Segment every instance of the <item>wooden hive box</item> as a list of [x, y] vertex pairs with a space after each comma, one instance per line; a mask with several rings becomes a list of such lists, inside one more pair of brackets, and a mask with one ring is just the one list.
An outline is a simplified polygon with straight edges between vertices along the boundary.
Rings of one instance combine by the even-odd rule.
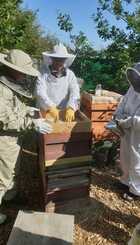
[[51, 134], [41, 135], [40, 138], [40, 146], [41, 150], [40, 153], [42, 156], [46, 168], [47, 167], [54, 165], [74, 163], [74, 164], [80, 162], [91, 161], [91, 121], [81, 112], [77, 112], [76, 117], [76, 121], [74, 121], [70, 123], [64, 122], [66, 121], [61, 120], [57, 122], [51, 122], [51, 123], [53, 127], [53, 131]]
[[114, 113], [117, 107], [121, 97], [121, 95], [117, 94], [117, 93], [104, 90], [103, 91], [103, 95], [101, 96], [95, 96], [92, 94], [87, 92], [83, 92], [81, 98], [81, 108], [82, 110], [92, 122], [92, 134], [95, 141], [99, 140], [108, 139], [114, 137], [110, 131], [105, 128], [106, 124], [111, 120]]
[[[82, 112], [77, 112], [76, 117], [76, 121], [69, 123], [64, 122], [63, 120], [56, 122], [52, 122], [53, 130], [52, 134], [40, 135], [39, 154], [44, 190], [45, 200], [45, 205], [51, 201], [62, 202], [76, 198], [80, 198], [89, 195], [90, 176], [92, 155], [91, 157], [91, 141], [92, 137], [91, 130], [91, 122]], [[63, 116], [60, 117], [63, 119]]]
[[90, 186], [90, 184], [91, 166], [85, 164], [85, 166], [82, 165], [81, 167], [75, 166], [73, 167], [65, 165], [65, 169], [59, 169], [55, 170], [50, 167], [50, 170], [48, 169], [45, 176], [46, 178], [45, 200], [45, 209], [48, 210], [48, 206], [50, 203], [54, 203], [56, 207], [61, 206], [68, 202], [70, 200], [76, 199], [79, 198], [83, 198], [89, 196]]

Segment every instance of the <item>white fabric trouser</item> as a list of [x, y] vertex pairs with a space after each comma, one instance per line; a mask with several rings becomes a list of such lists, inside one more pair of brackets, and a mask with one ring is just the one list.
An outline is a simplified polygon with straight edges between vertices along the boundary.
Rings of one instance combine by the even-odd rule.
[[11, 136], [0, 135], [0, 205], [3, 197], [7, 191], [13, 188], [15, 184], [15, 180], [16, 176], [18, 173], [19, 169], [19, 165], [20, 147], [17, 142], [19, 137]]
[[121, 183], [122, 183], [129, 186], [129, 170], [131, 162], [130, 159], [130, 136], [129, 132], [125, 132], [127, 133], [125, 135], [121, 137], [120, 150], [120, 166], [123, 174], [120, 179]]
[[136, 131], [132, 128], [127, 130], [125, 136], [121, 137], [120, 157], [120, 162], [121, 168], [123, 172], [123, 176], [122, 176], [120, 181], [124, 184], [128, 185], [129, 187], [130, 192], [138, 196], [140, 196], [140, 132], [138, 131]]

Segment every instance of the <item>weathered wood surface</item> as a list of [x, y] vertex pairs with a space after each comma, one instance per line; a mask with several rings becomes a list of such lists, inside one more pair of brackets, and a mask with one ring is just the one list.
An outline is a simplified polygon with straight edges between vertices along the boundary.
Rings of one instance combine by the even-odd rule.
[[66, 188], [63, 190], [57, 190], [51, 191], [46, 194], [46, 200], [45, 198], [46, 207], [49, 202], [56, 203], [56, 204], [60, 202], [64, 202], [70, 200], [80, 198], [87, 197], [89, 196], [89, 192], [90, 188], [89, 183], [88, 185], [84, 185], [79, 187], [69, 188], [68, 189]]
[[92, 129], [93, 135], [97, 141], [98, 138], [98, 140], [107, 139], [112, 138], [110, 139], [116, 138], [115, 134], [114, 134], [109, 130], [106, 129], [106, 126], [107, 122], [93, 122], [93, 127]]
[[112, 115], [114, 112], [114, 110], [94, 110], [90, 111], [90, 110], [83, 109], [83, 110], [90, 119], [91, 117], [91, 121], [94, 122], [99, 122], [103, 121], [106, 122], [111, 120], [112, 119]]
[[[69, 123], [59, 121], [59, 122], [53, 124], [58, 127], [56, 131], [50, 134], [40, 135], [40, 141], [39, 148], [42, 147], [40, 150], [40, 154], [42, 154], [39, 159], [44, 187], [44, 200], [47, 206], [47, 202], [57, 202], [69, 200], [76, 198], [84, 197], [89, 195], [90, 177], [90, 170], [92, 158], [91, 153], [91, 142], [92, 138], [91, 129], [91, 122], [84, 114], [80, 113], [81, 119], [75, 122]], [[69, 127], [68, 131], [65, 127]]]
[[7, 245], [71, 245], [73, 242], [74, 216], [70, 215], [65, 215], [48, 213], [34, 212], [29, 212], [19, 211], [18, 215], [11, 233], [8, 241]]
[[74, 157], [87, 155], [91, 154], [91, 141], [89, 140], [85, 141], [73, 142], [69, 142], [64, 144], [57, 144], [45, 145], [45, 160], [57, 159], [64, 158]]
[[72, 142], [76, 142], [82, 140], [86, 140], [91, 139], [91, 131], [89, 132], [79, 132], [81, 133], [73, 132], [75, 133], [71, 132], [65, 132], [64, 134], [64, 132], [60, 134], [61, 133], [54, 133], [42, 135], [39, 137], [43, 137], [44, 141], [44, 144], [52, 144]]
[[83, 92], [81, 99], [81, 104], [87, 108], [87, 109], [94, 110], [115, 110], [121, 97], [121, 95], [118, 97], [114, 97], [114, 98], [110, 96], [94, 96], [91, 94], [87, 92]]
[[119, 102], [122, 96], [122, 95], [115, 92], [106, 90], [102, 90], [101, 96], [99, 96], [95, 95], [95, 92], [94, 91], [86, 92], [88, 91], [83, 91], [81, 97], [81, 101], [83, 98], [87, 98], [85, 99], [92, 103], [94, 102], [94, 103], [98, 102], [99, 103], [113, 103], [113, 105], [115, 101], [115, 103]]
[[70, 177], [66, 179], [60, 178], [62, 179], [54, 180], [55, 179], [49, 180], [48, 185], [47, 191], [49, 192], [50, 191], [57, 190], [55, 191], [60, 190], [61, 190], [69, 188], [79, 187], [84, 185], [88, 185], [89, 183], [89, 179], [87, 175], [83, 175], [83, 176]]
[[108, 97], [104, 96], [93, 96], [92, 94], [85, 92], [83, 92], [81, 102], [81, 107], [82, 111], [86, 114], [89, 119], [91, 119], [92, 125], [92, 135], [94, 139], [95, 140], [99, 140], [108, 139], [116, 136], [110, 132], [112, 131], [107, 130], [105, 126], [106, 126], [107, 122], [111, 120], [114, 113], [117, 107], [119, 100], [121, 97], [121, 95], [116, 96], [116, 93], [109, 92], [108, 94], [114, 94], [114, 98], [108, 95]]
[[104, 113], [111, 112], [109, 113], [113, 112], [112, 113], [116, 110], [118, 103], [97, 103], [97, 102], [92, 104], [88, 102], [89, 101], [85, 99], [82, 103], [82, 109], [84, 113], [85, 113], [88, 118], [90, 114], [90, 119], [94, 120], [93, 116], [95, 116], [95, 121], [96, 119], [96, 117], [100, 116], [99, 113]]
[[46, 168], [46, 170], [48, 173], [49, 175], [49, 172], [54, 171], [56, 171], [61, 170], [59, 171], [64, 170], [69, 171], [70, 169], [75, 168], [75, 172], [76, 172], [78, 167], [84, 168], [82, 167], [87, 167], [91, 168], [91, 162], [82, 162], [84, 163], [79, 162], [79, 163], [74, 164], [76, 163], [68, 163], [66, 166], [65, 164], [59, 165], [53, 165], [49, 167]]
[[71, 157], [67, 158], [57, 159], [45, 160], [45, 165], [46, 167], [54, 165], [60, 165], [65, 164], [65, 165], [70, 163], [73, 164], [71, 163], [75, 164], [80, 163], [90, 162], [92, 161], [92, 157], [91, 155], [87, 155], [85, 156], [75, 157]]
[[47, 174], [48, 179], [52, 179], [52, 178], [54, 179], [65, 178], [73, 176], [77, 176], [90, 173], [91, 169], [91, 167], [85, 166], [81, 167], [75, 168], [68, 169], [70, 168], [67, 168], [63, 170], [55, 171], [56, 170], [52, 171], [49, 171], [51, 172], [46, 171], [46, 176]]

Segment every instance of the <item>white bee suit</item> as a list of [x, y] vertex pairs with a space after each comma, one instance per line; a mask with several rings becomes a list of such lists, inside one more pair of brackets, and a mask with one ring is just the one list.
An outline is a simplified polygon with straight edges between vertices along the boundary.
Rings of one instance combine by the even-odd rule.
[[55, 106], [59, 108], [60, 109], [64, 109], [68, 107], [70, 107], [74, 109], [75, 112], [78, 108], [78, 102], [80, 99], [80, 93], [78, 84], [77, 79], [73, 72], [69, 69], [67, 67], [66, 71], [66, 75], [58, 78], [54, 76], [50, 73], [49, 72], [42, 75], [38, 78], [36, 87], [36, 91], [37, 103], [40, 108], [44, 110], [48, 110], [50, 107]]
[[[60, 109], [62, 110], [68, 107], [71, 107], [75, 112], [78, 108], [78, 103], [80, 99], [80, 91], [77, 79], [73, 72], [68, 68], [73, 62], [76, 56], [72, 54], [69, 54], [65, 46], [61, 43], [58, 43], [60, 44], [54, 46], [52, 52], [43, 52], [43, 63], [41, 68], [41, 72], [42, 74], [38, 79], [35, 94], [36, 94], [37, 102], [38, 106], [42, 109], [46, 111], [51, 107], [55, 106]], [[64, 68], [64, 73], [57, 77], [51, 74], [50, 67], [52, 63], [52, 58], [57, 58], [61, 59], [61, 58], [65, 59]]]
[[124, 135], [122, 137], [121, 135], [120, 157], [121, 166], [123, 173], [123, 175], [121, 179], [121, 182], [129, 186], [130, 188], [130, 192], [136, 195], [140, 196], [140, 93], [136, 92], [133, 88], [132, 86], [131, 86], [121, 102], [120, 103], [115, 114], [116, 115], [116, 119], [118, 119], [120, 125], [124, 131]]

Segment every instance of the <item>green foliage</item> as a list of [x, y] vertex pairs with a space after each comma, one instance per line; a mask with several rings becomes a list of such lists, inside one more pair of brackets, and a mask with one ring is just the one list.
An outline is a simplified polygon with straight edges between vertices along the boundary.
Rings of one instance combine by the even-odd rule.
[[[108, 62], [112, 64], [112, 72], [114, 79], [114, 89], [120, 92], [124, 93], [128, 87], [128, 83], [126, 82], [125, 73], [126, 68], [131, 65], [135, 62], [139, 61], [140, 43], [140, 8], [139, 1], [137, 1], [137, 5], [133, 12], [130, 12], [124, 8], [126, 5], [130, 6], [130, 5], [134, 7], [132, 0], [122, 0], [124, 1], [118, 0], [99, 0], [100, 7], [97, 9], [97, 13], [93, 15], [93, 19], [96, 24], [97, 31], [100, 37], [105, 40], [111, 40], [112, 42], [104, 52], [108, 61]], [[111, 25], [111, 21], [108, 21], [105, 17], [105, 11], [108, 11], [112, 16], [116, 17], [116, 20], [120, 20], [125, 22], [126, 29], [120, 29], [113, 25]]]
[[74, 26], [73, 26], [71, 18], [69, 14], [65, 14], [59, 13], [58, 18], [57, 16], [58, 24], [61, 30], [62, 30], [69, 33], [70, 39], [72, 44], [74, 48], [70, 51], [75, 53], [76, 54], [76, 58], [72, 66], [72, 68], [77, 76], [82, 78], [86, 81], [83, 87], [83, 89], [89, 90], [90, 89], [94, 89], [96, 85], [100, 80], [99, 79], [99, 74], [101, 70], [101, 66], [97, 71], [97, 66], [95, 57], [97, 53], [89, 42], [89, 41], [85, 34], [81, 31], [77, 34], [74, 34], [73, 31]]
[[48, 50], [52, 49], [53, 45], [57, 42], [57, 38], [54, 38], [56, 37], [50, 35], [46, 36], [44, 36], [43, 30], [37, 22], [37, 13], [33, 13], [32, 11], [23, 11], [23, 10], [17, 14], [17, 25], [16, 27], [17, 29], [20, 25], [20, 29], [23, 30], [21, 37], [20, 35], [20, 40], [16, 43], [15, 47], [23, 50], [30, 54], [32, 54], [35, 58], [39, 58], [42, 52], [47, 49]]
[[70, 15], [68, 14], [63, 14], [60, 12], [59, 12], [57, 17], [58, 25], [60, 28], [60, 29], [65, 31], [66, 32], [71, 32], [73, 28], [73, 26]]
[[0, 7], [0, 49], [1, 51], [4, 47], [7, 48], [12, 48], [16, 41], [16, 37], [19, 37], [21, 34], [21, 30], [16, 28], [15, 27], [17, 12], [17, 8], [20, 2], [21, 1], [13, 0], [14, 1], [8, 0], [1, 0]]
[[92, 153], [94, 157], [93, 162], [93, 166], [95, 163], [98, 168], [102, 167], [104, 163], [106, 166], [112, 164], [110, 165], [114, 164], [118, 157], [118, 150], [120, 143], [118, 140], [113, 141], [111, 140], [102, 140], [95, 142], [92, 147]]
[[30, 54], [36, 58], [40, 57], [42, 52], [46, 50], [50, 50], [58, 40], [55, 36], [48, 34], [49, 35], [44, 35], [43, 31], [40, 25], [38, 24], [37, 19], [37, 12], [34, 12], [30, 10], [25, 10], [21, 9], [20, 5], [22, 1], [18, 0], [1, 0], [0, 7], [0, 51], [4, 51], [4, 49], [8, 49], [17, 48], [21, 49], [26, 52]]
[[[124, 48], [124, 42], [126, 45], [127, 41], [126, 36], [127, 36], [125, 32], [120, 30], [114, 26], [110, 29], [109, 23], [104, 18], [102, 13], [99, 8], [97, 11], [97, 15], [95, 19], [98, 24], [98, 29], [100, 36], [106, 40], [113, 38], [114, 42], [105, 50], [99, 52], [95, 51], [93, 47], [89, 42], [85, 34], [81, 31], [76, 35], [72, 33], [74, 28], [72, 24], [72, 20], [68, 14], [59, 14], [59, 20], [58, 24], [60, 28], [60, 18], [61, 20], [61, 30], [69, 32], [70, 38], [72, 43], [74, 47], [74, 51], [77, 55], [75, 61], [72, 66], [72, 68], [77, 76], [83, 78], [85, 82], [82, 89], [87, 90], [94, 90], [97, 84], [102, 84], [103, 89], [113, 90], [124, 94], [128, 86], [125, 76], [125, 68], [132, 62], [129, 58], [129, 52], [127, 48]], [[113, 11], [118, 15], [122, 12], [122, 6], [120, 1], [113, 1], [112, 4]], [[100, 0], [100, 4], [102, 5], [103, 10], [110, 9], [109, 0], [106, 1]], [[70, 30], [68, 29], [70, 25]]]
[[64, 31], [69, 33], [70, 38], [72, 45], [73, 43], [74, 48], [74, 52], [79, 55], [83, 55], [88, 54], [92, 52], [93, 52], [93, 48], [91, 44], [89, 43], [88, 39], [85, 34], [81, 31], [77, 34], [74, 34], [73, 32], [74, 26], [73, 26], [71, 18], [69, 14], [64, 14], [60, 12], [59, 11], [57, 18], [59, 28]]
[[[124, 94], [129, 86], [126, 80], [125, 72], [127, 67], [133, 63], [139, 61], [140, 45], [140, 9], [139, 4], [135, 11], [130, 13], [124, 9], [124, 3], [128, 5], [133, 3], [131, 0], [99, 0], [99, 8], [97, 8], [97, 14], [92, 16], [97, 26], [97, 31], [100, 37], [106, 41], [110, 39], [111, 43], [106, 50], [101, 50], [100, 52], [96, 52], [91, 45], [83, 32], [79, 32], [79, 34], [72, 34], [73, 29], [72, 20], [68, 14], [60, 14], [61, 24], [61, 29], [70, 33], [70, 37], [71, 41], [74, 46], [74, 52], [78, 55], [72, 67], [78, 77], [82, 77], [85, 81], [83, 88], [87, 90], [94, 89], [98, 83], [102, 84], [103, 88], [116, 91]], [[105, 17], [104, 12], [107, 11], [114, 16], [119, 20], [124, 21], [126, 25], [126, 30], [118, 28], [110, 23]], [[60, 22], [58, 24], [60, 27]]]

